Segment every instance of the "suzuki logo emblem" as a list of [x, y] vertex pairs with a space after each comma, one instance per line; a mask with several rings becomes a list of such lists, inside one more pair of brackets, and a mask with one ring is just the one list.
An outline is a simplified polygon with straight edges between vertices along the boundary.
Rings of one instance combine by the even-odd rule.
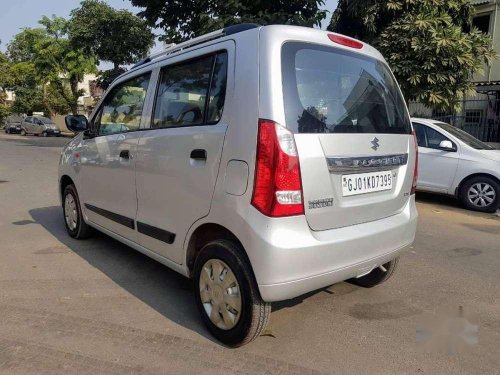
[[376, 151], [377, 151], [380, 146], [379, 144], [379, 140], [376, 136], [371, 142], [373, 146], [371, 148]]

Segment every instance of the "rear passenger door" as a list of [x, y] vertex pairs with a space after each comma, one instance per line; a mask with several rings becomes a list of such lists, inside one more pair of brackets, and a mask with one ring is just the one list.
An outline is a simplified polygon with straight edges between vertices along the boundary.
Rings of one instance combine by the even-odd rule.
[[192, 224], [209, 213], [211, 201], [218, 173], [224, 139], [229, 120], [228, 113], [224, 109], [228, 104], [232, 90], [232, 78], [227, 73], [233, 70], [234, 50], [234, 42], [225, 42], [187, 54], [182, 60], [175, 59], [168, 65], [161, 67], [151, 122], [150, 129], [144, 132], [139, 142], [136, 169], [138, 212], [136, 218], [139, 244], [179, 264], [183, 263], [183, 243], [186, 235]]
[[28, 134], [33, 132], [32, 125], [32, 117], [26, 117], [23, 122], [22, 126]]

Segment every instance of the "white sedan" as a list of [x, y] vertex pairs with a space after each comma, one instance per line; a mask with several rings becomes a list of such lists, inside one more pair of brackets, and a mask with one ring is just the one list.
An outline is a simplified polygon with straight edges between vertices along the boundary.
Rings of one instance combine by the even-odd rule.
[[495, 212], [500, 204], [500, 151], [480, 141], [464, 131], [451, 125], [435, 120], [412, 118], [412, 123], [416, 133], [419, 153], [419, 162], [417, 188], [418, 190], [445, 194], [457, 197], [467, 209], [484, 212]]

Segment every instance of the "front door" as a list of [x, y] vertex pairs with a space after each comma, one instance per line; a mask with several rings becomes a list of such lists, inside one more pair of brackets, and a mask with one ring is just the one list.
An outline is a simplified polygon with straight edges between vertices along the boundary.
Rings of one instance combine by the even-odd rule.
[[213, 47], [211, 52], [200, 53], [187, 61], [161, 68], [151, 126], [151, 130], [145, 131], [139, 142], [138, 157], [136, 170], [138, 210], [137, 217], [138, 243], [143, 246], [179, 264], [183, 263], [183, 242], [188, 231], [192, 224], [209, 213], [211, 201], [218, 173], [224, 139], [228, 123], [227, 113], [223, 115], [223, 110], [226, 99], [226, 88], [230, 87], [226, 73], [231, 70], [234, 53], [232, 42], [227, 42]]
[[113, 232], [131, 240], [135, 240], [135, 217], [137, 209], [135, 174], [135, 165], [138, 140], [141, 134], [139, 130], [143, 121], [143, 110], [150, 81], [150, 73], [133, 78], [117, 85], [109, 91], [100, 108], [96, 113], [91, 125], [95, 137], [84, 140], [84, 145], [81, 152], [81, 197], [85, 212], [90, 221]]
[[442, 141], [451, 140], [440, 132], [428, 126], [417, 123], [413, 123], [417, 136], [419, 157], [418, 176], [418, 180], [417, 185], [418, 189], [444, 193], [449, 193], [458, 167], [459, 155], [459, 151], [449, 151], [440, 149], [439, 146]]

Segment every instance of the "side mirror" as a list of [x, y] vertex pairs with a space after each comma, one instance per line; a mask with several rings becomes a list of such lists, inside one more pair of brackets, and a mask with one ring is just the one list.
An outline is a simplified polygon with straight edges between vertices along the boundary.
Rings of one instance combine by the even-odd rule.
[[452, 142], [448, 140], [442, 140], [439, 145], [439, 149], [443, 151], [455, 152], [456, 150]]
[[65, 117], [65, 123], [68, 129], [75, 132], [82, 132], [87, 130], [89, 126], [89, 125], [88, 121], [86, 117], [82, 115], [69, 115]]

